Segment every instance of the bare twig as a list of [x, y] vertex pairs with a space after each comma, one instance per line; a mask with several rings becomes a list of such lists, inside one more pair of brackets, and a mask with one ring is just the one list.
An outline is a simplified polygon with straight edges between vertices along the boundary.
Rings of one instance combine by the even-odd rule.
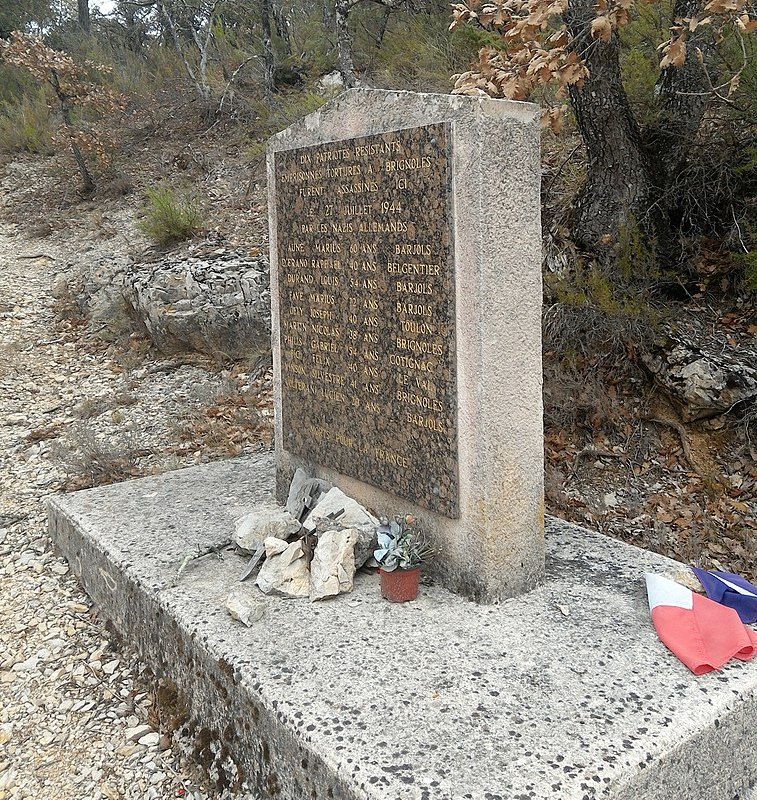
[[234, 71], [227, 82], [220, 99], [216, 116], [220, 118], [226, 98], [231, 87], [236, 78], [243, 68], [250, 62], [259, 58], [257, 55], [252, 55], [245, 59]]
[[573, 156], [584, 144], [580, 143], [572, 149], [568, 155], [557, 168], [545, 190], [544, 194], [548, 196], [555, 182], [560, 175], [563, 169]]
[[706, 65], [702, 60], [702, 66], [704, 74], [709, 85], [708, 91], [702, 92], [692, 92], [676, 91], [677, 94], [683, 96], [713, 96], [730, 106], [735, 106], [735, 104], [729, 97], [721, 95], [721, 91], [729, 87], [733, 86], [733, 81], [739, 79], [746, 67], [748, 62], [748, 57], [744, 40], [739, 31], [735, 30], [737, 36], [740, 44], [742, 55], [742, 66], [732, 75], [730, 79], [716, 86], [713, 83]]
[[189, 551], [185, 554], [175, 575], [171, 585], [176, 586], [188, 565], [193, 561], [198, 560], [209, 554], [214, 554], [219, 555], [221, 551], [231, 543], [232, 539], [228, 538], [220, 542], [203, 548], [198, 547], [196, 552]]

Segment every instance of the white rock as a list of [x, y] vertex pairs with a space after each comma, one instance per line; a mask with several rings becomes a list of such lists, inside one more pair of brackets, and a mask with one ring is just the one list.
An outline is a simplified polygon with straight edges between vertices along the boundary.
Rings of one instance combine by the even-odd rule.
[[321, 77], [318, 82], [319, 89], [327, 90], [331, 90], [333, 91], [342, 89], [344, 85], [344, 80], [342, 74], [337, 70], [335, 70]]
[[[355, 529], [358, 533], [358, 539], [354, 552], [356, 568], [360, 568], [370, 557], [375, 549], [375, 531], [379, 521], [361, 505], [335, 487], [326, 493], [320, 500], [303, 524], [303, 529], [310, 533], [314, 532], [320, 524], [322, 529], [325, 524], [328, 529]], [[342, 510], [345, 512], [337, 516], [328, 517], [330, 514], [335, 515]]]
[[265, 594], [278, 594], [288, 597], [308, 597], [310, 590], [310, 575], [301, 541], [297, 541], [290, 544], [280, 539], [270, 537], [265, 540], [266, 558], [255, 583]]
[[34, 655], [24, 661], [15, 664], [12, 669], [17, 672], [32, 672], [37, 670], [39, 659], [37, 655]]
[[295, 472], [290, 485], [286, 507], [289, 512], [298, 520], [302, 518], [304, 510], [313, 508], [317, 503], [332, 487], [328, 482], [314, 477], [302, 468], [298, 468]]
[[354, 548], [359, 538], [359, 531], [352, 529], [326, 531], [320, 535], [311, 563], [310, 598], [313, 601], [351, 591], [355, 572]]
[[137, 741], [153, 731], [152, 726], [144, 724], [131, 728], [127, 728], [125, 735], [128, 742]]
[[10, 790], [15, 786], [16, 780], [16, 771], [12, 766], [10, 769], [0, 774], [0, 790]]
[[148, 747], [156, 746], [160, 740], [160, 734], [156, 732], [152, 732], [146, 734], [137, 740], [140, 745]]
[[303, 524], [303, 528], [310, 533], [314, 532], [319, 521], [329, 518], [329, 515], [343, 511], [344, 513], [332, 519], [342, 529], [370, 526], [374, 527], [378, 525], [378, 520], [363, 507], [353, 499], [344, 494], [340, 489], [334, 487], [325, 494], [308, 516]]
[[232, 617], [249, 627], [255, 622], [262, 618], [265, 611], [265, 604], [256, 602], [249, 597], [248, 591], [244, 590], [236, 590], [227, 596], [224, 602], [225, 606]]
[[241, 549], [251, 554], [269, 537], [280, 539], [285, 539], [289, 536], [297, 533], [300, 529], [300, 523], [284, 508], [275, 504], [259, 505], [251, 512], [236, 520], [235, 524], [234, 543]]

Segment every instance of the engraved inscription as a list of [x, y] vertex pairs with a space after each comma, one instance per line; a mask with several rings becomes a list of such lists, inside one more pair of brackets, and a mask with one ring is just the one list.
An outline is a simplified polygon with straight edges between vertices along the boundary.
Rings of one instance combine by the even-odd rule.
[[458, 516], [458, 482], [455, 360], [454, 289], [450, 211], [449, 125], [443, 123], [276, 153], [274, 157], [278, 223], [276, 244], [279, 268], [280, 348], [284, 448], [306, 459], [323, 464], [450, 517]]

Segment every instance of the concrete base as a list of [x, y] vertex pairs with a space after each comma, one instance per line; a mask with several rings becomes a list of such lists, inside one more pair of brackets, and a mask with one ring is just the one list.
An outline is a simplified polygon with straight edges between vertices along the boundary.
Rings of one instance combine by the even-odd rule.
[[650, 623], [642, 573], [678, 570], [677, 563], [552, 519], [547, 526], [547, 583], [533, 593], [492, 606], [482, 607], [437, 587], [423, 587], [417, 602], [395, 606], [380, 599], [377, 575], [359, 575], [353, 593], [321, 604], [266, 598], [250, 583], [242, 584], [267, 610], [249, 630], [231, 619], [221, 602], [235, 588], [245, 560], [228, 551], [191, 562], [175, 587], [171, 585], [184, 554], [230, 537], [233, 519], [273, 492], [274, 461], [267, 456], [229, 461], [53, 498], [50, 504], [50, 532], [94, 600], [157, 671], [172, 679], [185, 697], [196, 727], [199, 758], [234, 786], [281, 800], [526, 800], [610, 798], [614, 800], [746, 799], [757, 778], [757, 663], [733, 663], [722, 672], [696, 678], [660, 644]]

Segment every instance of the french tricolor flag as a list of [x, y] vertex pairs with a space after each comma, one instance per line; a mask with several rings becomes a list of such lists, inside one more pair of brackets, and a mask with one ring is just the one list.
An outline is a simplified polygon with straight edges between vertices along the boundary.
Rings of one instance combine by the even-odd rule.
[[742, 623], [736, 611], [697, 594], [673, 581], [658, 575], [646, 574], [646, 584], [650, 610], [654, 626], [661, 641], [697, 676], [719, 669], [734, 657], [744, 661], [751, 660], [757, 652], [757, 635]]

